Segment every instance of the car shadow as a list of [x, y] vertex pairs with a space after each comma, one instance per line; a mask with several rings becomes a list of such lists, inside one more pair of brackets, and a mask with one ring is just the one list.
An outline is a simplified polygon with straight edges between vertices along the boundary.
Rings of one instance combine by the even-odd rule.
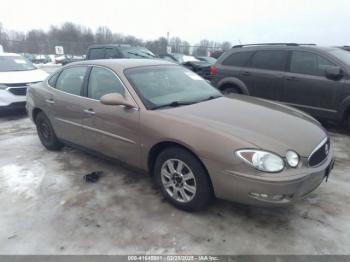
[[320, 121], [323, 127], [329, 132], [341, 134], [346, 135], [350, 135], [350, 131], [346, 129], [347, 128], [343, 125], [332, 122], [322, 121]]
[[10, 110], [0, 111], [0, 122], [1, 120], [5, 121], [18, 120], [23, 119], [28, 117], [27, 113], [25, 109], [17, 109], [15, 110]]

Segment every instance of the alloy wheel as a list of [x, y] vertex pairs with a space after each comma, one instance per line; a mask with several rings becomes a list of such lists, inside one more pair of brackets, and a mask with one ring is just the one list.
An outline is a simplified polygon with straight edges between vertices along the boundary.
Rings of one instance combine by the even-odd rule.
[[191, 169], [182, 161], [178, 159], [167, 159], [163, 164], [161, 168], [161, 180], [165, 190], [173, 199], [179, 202], [184, 203], [190, 202], [194, 198], [196, 194], [196, 182], [195, 177]]

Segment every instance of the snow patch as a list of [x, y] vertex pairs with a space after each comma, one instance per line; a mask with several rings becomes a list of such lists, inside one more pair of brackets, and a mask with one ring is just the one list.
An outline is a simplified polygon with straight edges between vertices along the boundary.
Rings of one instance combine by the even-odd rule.
[[6, 192], [20, 196], [23, 196], [25, 199], [34, 198], [37, 196], [39, 188], [41, 184], [45, 174], [44, 170], [39, 162], [34, 162], [33, 167], [29, 170], [15, 164], [6, 165], [0, 168], [0, 192]]

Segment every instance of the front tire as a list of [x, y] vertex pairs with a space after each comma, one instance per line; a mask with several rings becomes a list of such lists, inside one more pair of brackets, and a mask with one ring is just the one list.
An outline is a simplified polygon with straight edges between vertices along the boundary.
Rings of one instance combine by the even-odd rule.
[[56, 136], [56, 135], [48, 118], [43, 112], [39, 112], [35, 119], [36, 126], [38, 135], [41, 142], [48, 150], [50, 150], [54, 151], [59, 150], [63, 147], [63, 143], [59, 141], [59, 140]]
[[186, 150], [178, 147], [171, 148], [168, 148], [161, 152], [157, 157], [154, 170], [154, 174], [157, 184], [160, 188], [163, 195], [171, 204], [180, 209], [188, 211], [193, 211], [205, 208], [209, 203], [213, 196], [210, 179], [205, 169], [202, 164], [193, 154]]

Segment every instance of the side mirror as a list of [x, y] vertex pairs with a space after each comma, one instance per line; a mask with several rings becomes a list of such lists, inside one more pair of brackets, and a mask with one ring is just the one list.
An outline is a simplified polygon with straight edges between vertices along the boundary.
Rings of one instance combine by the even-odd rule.
[[328, 79], [337, 80], [341, 79], [343, 77], [343, 73], [340, 67], [336, 66], [328, 66], [325, 70], [325, 75]]
[[134, 103], [131, 102], [125, 98], [125, 97], [118, 93], [110, 93], [105, 95], [100, 98], [100, 102], [105, 105], [117, 105], [124, 106], [130, 108], [135, 108], [135, 107]]

